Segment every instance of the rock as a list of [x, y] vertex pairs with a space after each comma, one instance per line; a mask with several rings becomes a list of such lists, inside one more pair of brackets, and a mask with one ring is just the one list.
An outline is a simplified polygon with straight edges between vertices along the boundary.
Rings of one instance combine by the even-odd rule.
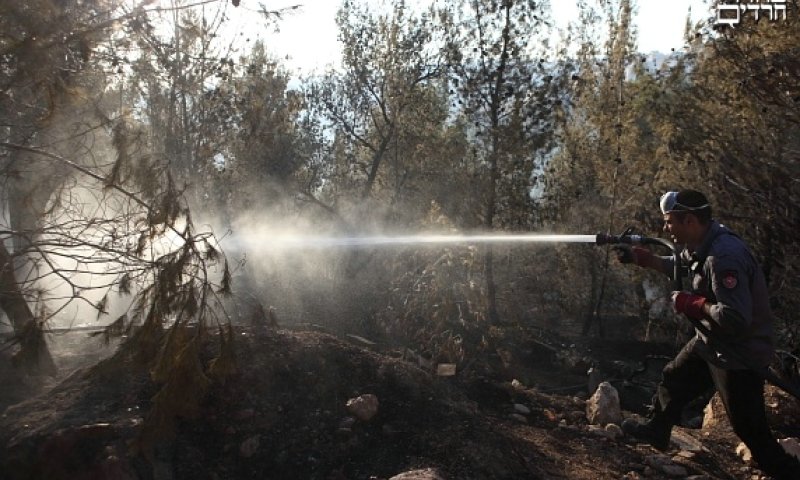
[[707, 432], [714, 430], [717, 431], [727, 431], [733, 433], [730, 424], [727, 420], [725, 409], [721, 399], [717, 392], [712, 398], [706, 406], [704, 411], [704, 415], [702, 425], [702, 431]]
[[249, 458], [253, 456], [258, 450], [260, 445], [260, 435], [256, 434], [256, 435], [250, 437], [245, 440], [240, 444], [239, 451], [240, 456], [244, 458]]
[[527, 423], [527, 418], [523, 415], [516, 413], [514, 413], [510, 415], [510, 419], [511, 418], [521, 423]]
[[609, 438], [616, 439], [622, 437], [624, 434], [622, 428], [618, 425], [614, 423], [610, 423], [606, 425], [605, 430], [612, 436]]
[[598, 387], [596, 391], [586, 404], [586, 417], [590, 424], [594, 424], [605, 425], [609, 423], [621, 423], [622, 419], [618, 392], [609, 382], [602, 382]]
[[544, 416], [548, 421], [553, 422], [557, 422], [564, 418], [564, 416], [560, 414], [557, 414], [553, 411], [549, 409], [544, 409], [542, 412]]
[[735, 450], [736, 455], [740, 457], [745, 463], [750, 463], [752, 460], [752, 455], [748, 447], [741, 441], [737, 446]]
[[512, 388], [516, 390], [524, 390], [526, 389], [525, 385], [518, 380], [517, 379], [513, 379], [511, 383]]
[[679, 447], [683, 451], [687, 451], [697, 453], [705, 450], [701, 442], [680, 428], [676, 428], [672, 430], [671, 441]]
[[524, 415], [528, 415], [532, 412], [531, 411], [528, 407], [522, 404], [514, 404], [514, 411], [517, 413]]
[[795, 437], [788, 437], [790, 438], [779, 439], [778, 442], [788, 454], [792, 455], [800, 461], [800, 440]]
[[405, 472], [394, 476], [388, 480], [445, 480], [435, 469], [428, 469], [424, 469]]
[[638, 472], [634, 471], [631, 471], [622, 476], [622, 480], [641, 480], [641, 476]]
[[682, 450], [672, 457], [672, 460], [678, 462], [676, 461], [685, 460], [689, 460], [693, 459], [696, 455], [694, 452], [688, 451], [684, 451]]
[[614, 438], [612, 433], [606, 430], [605, 428], [598, 425], [588, 425], [588, 430], [590, 434], [601, 437], [612, 439]]
[[447, 377], [456, 375], [456, 364], [447, 363], [437, 364], [436, 376], [442, 376]]
[[346, 406], [349, 412], [358, 419], [365, 422], [369, 421], [377, 414], [379, 405], [378, 398], [372, 394], [366, 394], [348, 400]]

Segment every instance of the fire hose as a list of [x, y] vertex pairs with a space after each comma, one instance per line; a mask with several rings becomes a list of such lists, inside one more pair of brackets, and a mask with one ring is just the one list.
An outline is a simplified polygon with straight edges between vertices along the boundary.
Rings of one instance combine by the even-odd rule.
[[[756, 373], [763, 379], [783, 390], [800, 400], [800, 386], [785, 380], [776, 372], [768, 366], [766, 367], [757, 365], [749, 358], [731, 347], [728, 343], [699, 320], [694, 318], [686, 317], [695, 329], [709, 340], [709, 345], [723, 355]], [[673, 259], [673, 288], [678, 291], [683, 290], [683, 280], [684, 272], [681, 262], [679, 249], [674, 243], [665, 239], [648, 237], [625, 232], [621, 235], [598, 234], [596, 238], [596, 245], [651, 245], [667, 247], [670, 251]]]

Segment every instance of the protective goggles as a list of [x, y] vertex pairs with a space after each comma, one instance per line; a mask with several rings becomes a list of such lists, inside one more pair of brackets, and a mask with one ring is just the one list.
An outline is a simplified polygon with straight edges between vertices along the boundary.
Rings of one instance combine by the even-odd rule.
[[695, 211], [710, 207], [708, 203], [694, 207], [690, 207], [680, 203], [677, 200], [678, 192], [674, 191], [664, 193], [660, 200], [660, 207], [663, 215], [675, 211]]

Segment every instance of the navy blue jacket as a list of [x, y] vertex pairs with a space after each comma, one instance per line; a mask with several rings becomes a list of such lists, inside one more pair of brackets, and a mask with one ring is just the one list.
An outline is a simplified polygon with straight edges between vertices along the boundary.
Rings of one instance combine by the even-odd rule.
[[[750, 250], [741, 238], [716, 221], [712, 221], [709, 231], [700, 246], [694, 251], [684, 249], [681, 253], [681, 262], [689, 267], [690, 292], [705, 297], [710, 304], [710, 319], [702, 320], [713, 333], [742, 355], [751, 358], [757, 365], [766, 366], [772, 361], [774, 354], [774, 332], [767, 287], [763, 272]], [[736, 362], [716, 352], [707, 338], [698, 332], [695, 351], [705, 359], [723, 368], [732, 369], [745, 368]], [[672, 272], [672, 259], [665, 257], [665, 267]]]

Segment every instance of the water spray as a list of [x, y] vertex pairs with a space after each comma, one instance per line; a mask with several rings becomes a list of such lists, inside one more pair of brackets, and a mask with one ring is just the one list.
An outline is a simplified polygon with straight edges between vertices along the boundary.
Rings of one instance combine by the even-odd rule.
[[[476, 234], [472, 235], [452, 234], [437, 234], [358, 236], [297, 235], [272, 235], [266, 239], [259, 239], [258, 243], [264, 246], [270, 246], [286, 248], [309, 248], [391, 246], [417, 245], [454, 244], [501, 244], [524, 243], [597, 243], [597, 235], [524, 234]], [[248, 237], [240, 239], [245, 243], [252, 243]]]
[[[587, 243], [599, 246], [614, 245], [645, 245], [665, 247], [670, 251], [673, 261], [672, 277], [674, 290], [679, 291], [683, 290], [683, 276], [685, 275], [678, 246], [666, 239], [645, 236], [636, 234], [630, 228], [620, 235], [606, 234], [584, 235], [562, 234], [425, 234], [390, 236], [353, 236], [280, 234], [261, 237], [237, 236], [233, 250], [247, 246], [255, 248], [294, 249], [316, 249], [333, 248], [402, 246], [421, 245], [496, 244], [563, 243]], [[748, 358], [741, 355], [701, 321], [687, 317], [695, 329], [708, 338], [718, 352], [738, 362], [759, 375], [764, 379], [800, 399], [800, 388], [783, 380], [779, 375], [768, 368], [756, 365]]]

